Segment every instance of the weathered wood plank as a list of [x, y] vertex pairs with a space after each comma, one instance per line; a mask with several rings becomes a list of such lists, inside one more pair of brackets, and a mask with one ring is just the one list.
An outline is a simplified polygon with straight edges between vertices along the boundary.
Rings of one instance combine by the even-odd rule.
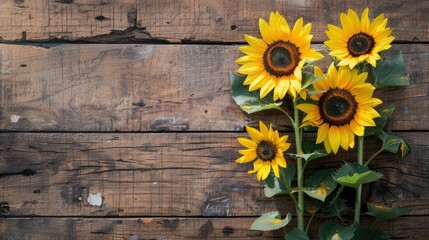
[[339, 14], [350, 8], [360, 12], [366, 7], [370, 7], [370, 13], [372, 18], [383, 12], [390, 19], [389, 25], [393, 30], [397, 41], [428, 41], [429, 37], [426, 11], [429, 7], [429, 0], [396, 0], [387, 2], [379, 1], [372, 1], [363, 3], [355, 1], [322, 0], [288, 1], [276, 0], [262, 3], [258, 0], [238, 1], [218, 0], [214, 1], [196, 0], [184, 0], [176, 1], [154, 0], [140, 1], [132, 0], [110, 1], [98, 1], [70, 0], [50, 1], [38, 0], [28, 1], [16, 0], [2, 2], [0, 13], [0, 33], [3, 41], [44, 41], [52, 39], [93, 41], [100, 42], [156, 39], [167, 40], [172, 42], [189, 41], [215, 41], [232, 42], [243, 41], [243, 34], [259, 35], [257, 24], [258, 18], [268, 18], [270, 12], [277, 10], [284, 14], [291, 24], [298, 18], [302, 16], [305, 20], [313, 22], [314, 41], [323, 41], [327, 38], [324, 32], [328, 23], [339, 24]]
[[[81, 240], [90, 239], [126, 239], [130, 240], [145, 239], [247, 239], [280, 239], [284, 231], [266, 232], [254, 231], [248, 230], [255, 218], [244, 217], [238, 218], [145, 218], [122, 218], [118, 219], [104, 218], [97, 219], [79, 218], [0, 218], [0, 235], [8, 239], [30, 239], [38, 240], [77, 239]], [[388, 233], [392, 239], [425, 239], [429, 234], [429, 230], [428, 225], [429, 217], [425, 216], [409, 216], [383, 222], [378, 225], [379, 229]], [[321, 221], [315, 220], [310, 228], [310, 235], [311, 239], [318, 239], [318, 227]], [[363, 225], [369, 225], [371, 218], [362, 218]], [[288, 229], [292, 229], [293, 225], [292, 222]]]
[[[252, 164], [240, 165], [233, 162], [238, 156], [237, 149], [241, 148], [235, 138], [244, 135], [240, 133], [204, 133], [78, 134], [2, 133], [0, 137], [0, 200], [9, 203], [11, 216], [208, 216], [253, 216], [278, 209], [284, 212], [294, 209], [291, 201], [286, 198], [284, 204], [278, 204], [283, 199], [268, 199], [264, 197], [262, 184], [256, 181], [254, 176], [245, 174]], [[396, 160], [393, 155], [387, 154], [380, 157], [374, 166], [376, 170], [384, 174], [384, 179], [372, 187], [364, 201], [375, 202], [386, 202], [394, 205], [415, 208], [414, 215], [426, 215], [429, 207], [428, 179], [429, 162], [427, 161], [429, 132], [396, 133], [408, 141], [415, 152], [403, 161]], [[337, 158], [311, 162], [308, 169], [337, 167], [343, 162]], [[339, 159], [349, 160], [356, 159], [356, 155], [340, 152]], [[378, 142], [367, 143], [367, 153], [375, 152]], [[88, 195], [101, 193], [102, 203], [97, 203], [97, 196], [88, 202]]]
[[[195, 130], [211, 131], [228, 130], [240, 130], [248, 123], [254, 123], [258, 118], [267, 119], [277, 125], [287, 125], [285, 118], [278, 116], [251, 116], [244, 114], [231, 98], [228, 71], [236, 71], [237, 65], [233, 62], [241, 55], [236, 46], [180, 45], [62, 45], [50, 48], [28, 46], [4, 45], [0, 46], [0, 130], [37, 131], [147, 131], [174, 130], [178, 131]], [[397, 109], [388, 127], [393, 130], [429, 130], [428, 116], [429, 62], [429, 45], [425, 44], [394, 45], [394, 49], [403, 51], [411, 81], [411, 86], [405, 88], [387, 89], [381, 90], [377, 95], [387, 104], [395, 104]], [[320, 64], [325, 67], [329, 64], [330, 58], [326, 57]]]

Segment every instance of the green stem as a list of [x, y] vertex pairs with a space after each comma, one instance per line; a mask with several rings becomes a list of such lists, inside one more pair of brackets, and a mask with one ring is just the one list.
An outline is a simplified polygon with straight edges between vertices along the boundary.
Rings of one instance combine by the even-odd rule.
[[[299, 123], [300, 123], [299, 118], [299, 112], [298, 110], [296, 101], [293, 102], [294, 108], [294, 119], [293, 123], [294, 131], [296, 142], [296, 150], [297, 154], [303, 153], [302, 152], [302, 148], [301, 143], [302, 145]], [[298, 229], [304, 231], [304, 192], [299, 190], [298, 195], [298, 205], [296, 209], [297, 213]], [[299, 189], [303, 188], [303, 167], [302, 158], [297, 158], [297, 173], [298, 187]]]
[[[356, 190], [355, 207], [354, 216], [354, 223], [355, 223], [359, 224], [360, 220], [360, 214], [361, 208], [360, 210], [361, 205], [361, 201], [362, 185], [359, 185], [357, 189]], [[362, 165], [363, 163], [363, 142], [364, 138], [365, 137], [362, 136], [358, 137], [358, 164]]]
[[383, 148], [382, 148], [379, 150], [370, 157], [369, 160], [366, 161], [364, 165], [367, 166], [368, 166], [373, 159], [379, 154], [382, 152], [383, 152]]

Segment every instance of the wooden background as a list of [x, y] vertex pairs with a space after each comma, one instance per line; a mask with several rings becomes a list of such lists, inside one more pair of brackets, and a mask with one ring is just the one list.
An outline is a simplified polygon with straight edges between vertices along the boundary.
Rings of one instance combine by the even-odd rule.
[[[352, 8], [359, 12], [369, 6], [371, 19], [384, 12], [396, 38], [392, 50], [403, 52], [411, 84], [406, 88], [382, 89], [375, 94], [387, 104], [394, 104], [397, 109], [387, 127], [410, 143], [414, 152], [403, 161], [390, 154], [382, 154], [374, 163], [374, 169], [384, 174], [383, 179], [367, 188], [364, 201], [386, 203], [415, 209], [410, 215], [381, 224], [380, 228], [390, 234], [393, 239], [424, 239], [429, 237], [429, 134], [428, 107], [429, 97], [429, 33], [429, 0], [354, 1], [332, 0], [245, 1], [207, 0], [0, 0], [0, 157], [0, 212], [8, 215], [0, 219], [0, 239], [270, 239], [282, 238], [282, 232], [257, 232], [248, 230], [253, 220], [262, 213], [277, 210], [294, 212], [293, 203], [286, 198], [268, 199], [264, 197], [262, 184], [246, 173], [250, 166], [234, 164], [239, 147], [236, 138], [245, 135], [243, 128], [246, 124], [255, 125], [259, 119], [274, 123], [277, 129], [291, 133], [286, 120], [277, 114], [246, 116], [230, 97], [229, 71], [236, 71], [235, 59], [241, 56], [237, 47], [243, 43], [244, 33], [259, 36], [256, 20], [260, 17], [267, 19], [271, 11], [279, 10], [292, 23], [299, 17], [312, 22], [315, 48], [327, 53], [323, 44], [327, 23], [339, 24], [339, 14]], [[340, 166], [340, 161], [329, 158], [310, 165], [310, 169]], [[101, 195], [102, 206], [90, 205], [87, 198], [97, 193]], [[346, 160], [355, 158], [355, 154], [341, 151], [339, 157]], [[366, 144], [368, 152], [376, 151], [377, 140]], [[317, 237], [317, 225], [311, 229], [312, 239]], [[325, 68], [330, 61], [328, 56], [321, 63]], [[371, 218], [364, 216], [363, 221], [370, 224]]]

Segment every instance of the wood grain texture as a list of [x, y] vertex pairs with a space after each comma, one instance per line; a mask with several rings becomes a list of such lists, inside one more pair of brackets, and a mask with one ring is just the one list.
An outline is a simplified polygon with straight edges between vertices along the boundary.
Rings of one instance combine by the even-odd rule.
[[[149, 239], [164, 239], [168, 240], [179, 239], [241, 239], [245, 240], [256, 239], [282, 239], [283, 231], [266, 232], [254, 231], [248, 230], [255, 218], [247, 217], [231, 218], [142, 218], [102, 218], [98, 219], [76, 218], [0, 218], [0, 235], [8, 239], [27, 239], [42, 240], [75, 239], [81, 240], [100, 239], [128, 240]], [[379, 229], [388, 233], [392, 239], [425, 239], [429, 234], [428, 222], [429, 220], [427, 216], [410, 216], [382, 222], [378, 225]], [[318, 230], [316, 226], [321, 221], [315, 220], [315, 224], [310, 227], [309, 232], [311, 239], [318, 239]], [[368, 226], [372, 220], [367, 217], [362, 219], [363, 224]], [[295, 226], [291, 223], [288, 229], [292, 229]]]
[[214, 1], [198, 0], [182, 0], [176, 1], [154, 0], [139, 1], [135, 0], [122, 0], [118, 1], [106, 0], [101, 1], [91, 0], [65, 0], [53, 1], [35, 0], [31, 1], [15, 0], [13, 1], [1, 1], [0, 18], [0, 35], [3, 41], [43, 41], [55, 39], [66, 40], [79, 40], [99, 42], [126, 41], [155, 39], [173, 42], [189, 41], [238, 42], [244, 41], [243, 34], [259, 35], [257, 24], [259, 18], [268, 19], [270, 11], [279, 11], [285, 15], [291, 25], [301, 16], [307, 22], [312, 22], [312, 32], [314, 40], [320, 42], [326, 39], [325, 31], [328, 23], [339, 25], [339, 14], [351, 8], [360, 13], [365, 7], [369, 7], [371, 20], [383, 12], [390, 19], [389, 24], [397, 41], [429, 41], [429, 27], [427, 19], [428, 0], [418, 0], [366, 1], [365, 3], [357, 1], [323, 0], [264, 1], [254, 0], [240, 1], [218, 0]]
[[[271, 122], [283, 129], [289, 123], [279, 114], [248, 116], [231, 99], [228, 72], [237, 70], [237, 66], [234, 62], [240, 55], [238, 46], [182, 45], [60, 45], [49, 48], [2, 44], [0, 48], [0, 129], [16, 131], [192, 131], [229, 131], [242, 130], [245, 125], [252, 124], [261, 119]], [[392, 130], [429, 130], [428, 114], [429, 62], [429, 45], [425, 44], [394, 45], [392, 52], [400, 50], [404, 53], [407, 71], [411, 79], [411, 85], [405, 88], [389, 88], [381, 90], [375, 94], [388, 105], [392, 104], [396, 106], [396, 111], [387, 127]], [[324, 68], [330, 63], [330, 58], [326, 57], [319, 65]], [[315, 45], [319, 49], [325, 49], [320, 45]]]
[[[239, 155], [236, 151], [241, 148], [235, 138], [246, 135], [239, 133], [203, 133], [79, 134], [63, 133], [59, 134], [35, 133], [22, 134], [12, 133], [2, 133], [0, 137], [0, 200], [8, 203], [12, 216], [178, 216], [254, 216], [277, 209], [283, 212], [294, 210], [293, 204], [289, 198], [265, 198], [262, 183], [256, 181], [255, 176], [246, 174], [252, 164], [240, 165], [233, 162]], [[415, 208], [413, 215], [427, 215], [429, 206], [428, 180], [429, 164], [427, 160], [427, 145], [428, 133], [396, 133], [409, 142], [415, 152], [404, 160], [396, 160], [394, 154], [381, 155], [373, 167], [384, 175], [383, 179], [366, 191], [362, 202], [375, 202], [392, 204], [398, 206]], [[329, 158], [312, 162], [307, 169], [311, 172], [318, 168], [337, 168], [342, 162], [337, 159], [353, 161], [357, 155], [342, 151], [335, 159]], [[101, 207], [88, 204], [88, 195], [101, 193], [102, 201]], [[375, 147], [379, 142], [369, 141], [366, 148], [368, 154], [377, 151]]]

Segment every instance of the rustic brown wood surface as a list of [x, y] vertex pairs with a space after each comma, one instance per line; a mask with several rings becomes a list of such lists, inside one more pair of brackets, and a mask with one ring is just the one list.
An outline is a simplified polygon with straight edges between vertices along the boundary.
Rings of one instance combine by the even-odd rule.
[[55, 39], [64, 40], [106, 41], [153, 40], [164, 40], [172, 42], [191, 41], [234, 42], [243, 41], [243, 34], [258, 35], [257, 22], [258, 18], [268, 18], [270, 12], [276, 10], [286, 15], [287, 19], [292, 25], [297, 18], [302, 16], [306, 22], [312, 22], [314, 41], [324, 41], [326, 37], [324, 33], [328, 23], [339, 24], [339, 13], [351, 8], [360, 13], [365, 7], [369, 7], [372, 19], [383, 12], [389, 19], [389, 26], [394, 29], [394, 33], [397, 41], [429, 41], [429, 23], [427, 19], [428, 0], [418, 0], [367, 1], [307, 0], [281, 1], [283, 0], [266, 1], [254, 0], [240, 1], [218, 0], [214, 1], [198, 0], [182, 0], [176, 1], [154, 0], [139, 1], [135, 0], [122, 0], [118, 1], [106, 0], [101, 1], [91, 0], [61, 0], [55, 1], [35, 0], [29, 1], [16, 0], [12, 1], [1, 1], [0, 16], [0, 35], [3, 41], [35, 41]]
[[[276, 210], [295, 213], [293, 204], [288, 197], [265, 198], [262, 183], [246, 173], [252, 164], [240, 165], [233, 162], [239, 155], [237, 137], [248, 136], [242, 131], [245, 125], [255, 125], [261, 119], [290, 135], [289, 123], [278, 112], [250, 115], [243, 113], [230, 96], [229, 71], [235, 72], [238, 66], [235, 61], [241, 54], [237, 48], [244, 43], [244, 34], [259, 36], [257, 18], [267, 19], [271, 11], [280, 11], [292, 25], [299, 16], [312, 23], [313, 45], [327, 56], [327, 50], [321, 43], [326, 40], [325, 31], [328, 23], [339, 25], [339, 14], [351, 8], [359, 13], [368, 6], [371, 19], [382, 13], [389, 17], [388, 27], [392, 28], [395, 39], [392, 52], [403, 51], [410, 87], [377, 89], [376, 95], [387, 105], [396, 105], [395, 112], [386, 127], [408, 141], [414, 152], [403, 160], [390, 153], [381, 154], [373, 163], [374, 170], [384, 174], [382, 179], [364, 188], [362, 201], [382, 203], [415, 209], [406, 216], [379, 224], [380, 229], [389, 233], [392, 239], [429, 239], [429, 143], [429, 106], [429, 23], [427, 15], [429, 0], [356, 1], [322, 0], [259, 1], [197, 0], [52, 0], [0, 0], [0, 216], [0, 239], [128, 239], [282, 239], [283, 231], [261, 232], [248, 230], [254, 219], [263, 213]], [[308, 175], [320, 168], [337, 168], [342, 162], [356, 159], [356, 153], [341, 151], [334, 160], [332, 156], [308, 164]], [[346, 222], [352, 223], [352, 190], [341, 194], [347, 201]], [[366, 158], [380, 146], [380, 142], [373, 139], [365, 142]], [[309, 232], [311, 239], [317, 239], [321, 220], [316, 220]], [[332, 59], [326, 56], [319, 64], [324, 70]], [[371, 225], [372, 217], [362, 216], [364, 225]], [[305, 136], [315, 138], [314, 132]], [[296, 227], [293, 220], [289, 228]]]
[[[254, 124], [263, 114], [256, 117], [247, 115], [235, 104], [230, 95], [230, 87], [228, 72], [236, 70], [237, 66], [234, 62], [241, 54], [236, 46], [196, 45], [62, 45], [49, 48], [2, 44], [0, 48], [0, 66], [3, 71], [0, 74], [0, 128], [4, 130], [33, 131], [155, 131], [225, 131], [242, 130], [246, 124]], [[423, 44], [394, 45], [394, 51], [403, 51], [411, 81], [411, 85], [405, 88], [389, 88], [380, 90], [377, 94], [387, 105], [396, 105], [396, 111], [390, 122], [389, 130], [429, 130], [428, 111], [429, 94], [427, 90], [429, 86], [429, 45]], [[280, 126], [289, 125], [285, 118], [276, 113], [269, 116], [265, 115], [262, 119], [272, 122]], [[327, 56], [320, 64], [325, 67], [330, 64], [331, 58]], [[315, 46], [320, 49], [326, 49], [319, 45]]]
[[[278, 209], [285, 213], [293, 208], [293, 204], [288, 198], [283, 205], [279, 203], [279, 199], [264, 198], [263, 184], [255, 180], [255, 176], [246, 173], [252, 164], [242, 165], [234, 163], [240, 147], [235, 138], [246, 135], [234, 133], [165, 133], [99, 134], [31, 133], [25, 134], [7, 133], [0, 135], [0, 159], [2, 200], [8, 203], [11, 215], [18, 216], [210, 216], [254, 216]], [[392, 205], [415, 208], [412, 215], [425, 215], [429, 206], [429, 193], [425, 190], [429, 188], [428, 175], [429, 164], [426, 157], [428, 133], [396, 133], [413, 145], [414, 153], [403, 160], [396, 160], [393, 154], [384, 154], [374, 166], [376, 170], [384, 174], [384, 178], [368, 190], [368, 197], [364, 201], [394, 204]], [[321, 168], [337, 168], [343, 163], [337, 159], [355, 159], [355, 155], [342, 153], [335, 159], [330, 158], [310, 163], [308, 169]], [[97, 206], [91, 205], [88, 196], [97, 193], [101, 194], [102, 202]], [[372, 141], [367, 144], [367, 154], [377, 151], [378, 142]]]
[[[269, 232], [261, 232], [248, 230], [249, 226], [253, 222], [254, 218], [245, 217], [235, 218], [124, 218], [101, 218], [97, 219], [79, 218], [40, 218], [14, 218], [0, 219], [0, 235], [10, 239], [43, 239], [47, 240], [70, 239], [90, 240], [91, 239], [111, 239], [120, 240], [125, 239], [129, 240], [142, 239], [240, 239], [246, 240], [257, 239], [279, 239], [283, 231]], [[412, 216], [393, 220], [385, 221], [377, 225], [380, 229], [389, 233], [393, 237], [390, 239], [424, 239], [428, 235], [427, 218], [418, 216]], [[317, 239], [317, 228], [311, 227], [311, 239]], [[362, 220], [366, 225], [371, 224], [372, 219], [365, 216]], [[318, 225], [321, 221], [315, 220]], [[289, 228], [296, 226], [293, 223]]]

